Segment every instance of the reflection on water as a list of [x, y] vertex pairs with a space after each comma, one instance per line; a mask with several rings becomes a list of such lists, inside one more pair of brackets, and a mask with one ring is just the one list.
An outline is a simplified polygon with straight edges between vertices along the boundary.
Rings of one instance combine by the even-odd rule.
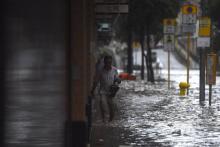
[[[172, 88], [168, 91], [166, 82], [158, 82], [154, 84], [143, 82], [145, 81], [124, 81], [121, 86], [127, 92], [120, 92], [121, 97], [118, 100], [118, 107], [120, 107], [120, 114], [122, 118], [110, 125], [114, 125], [123, 127], [131, 132], [130, 134], [124, 134], [120, 136], [129, 144], [136, 146], [144, 146], [151, 142], [158, 143], [162, 146], [201, 146], [220, 146], [220, 88], [219, 77], [217, 77], [217, 84], [213, 87], [212, 106], [208, 107], [208, 85], [206, 88], [206, 101], [204, 106], [199, 105], [199, 70], [190, 71], [190, 82], [191, 86], [189, 96], [180, 97], [178, 94], [179, 90], [179, 82], [186, 81], [186, 77], [184, 71], [173, 70], [171, 73]], [[162, 71], [166, 79], [166, 71]]]

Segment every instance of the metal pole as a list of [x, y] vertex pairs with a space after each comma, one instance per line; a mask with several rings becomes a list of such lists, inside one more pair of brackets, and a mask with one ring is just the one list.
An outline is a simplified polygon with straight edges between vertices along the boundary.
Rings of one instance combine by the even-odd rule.
[[211, 102], [212, 92], [212, 84], [209, 84], [209, 106], [211, 106]]
[[[132, 28], [130, 24], [131, 24], [131, 17], [130, 13], [128, 13], [128, 36], [127, 45], [128, 43], [127, 55], [128, 59], [127, 57], [127, 72], [131, 74], [132, 72], [133, 74], [133, 55], [132, 40]], [[130, 12], [130, 6], [129, 8], [129, 12]]]
[[[190, 64], [189, 55], [190, 51], [189, 53], [190, 47], [190, 33], [188, 33], [187, 36], [187, 84], [189, 84], [189, 68]], [[187, 88], [187, 96], [189, 93], [189, 88]]]
[[133, 55], [132, 40], [132, 34], [130, 26], [128, 32], [129, 30], [128, 34], [129, 32], [128, 37], [128, 48], [127, 52], [128, 56], [127, 65], [127, 69], [128, 73], [133, 73]]
[[136, 47], [135, 59], [135, 64], [137, 67], [137, 53], [138, 49]]
[[[206, 52], [204, 47], [204, 50], [202, 47], [200, 50], [200, 81], [199, 85], [200, 89], [199, 96], [200, 103], [205, 101], [205, 56]], [[201, 6], [202, 12], [202, 16], [205, 16], [206, 12], [205, 8], [205, 4], [207, 4], [207, 1], [201, 0]]]
[[170, 89], [170, 49], [168, 49], [168, 89]]
[[200, 49], [200, 81], [199, 85], [200, 87], [199, 98], [200, 102], [206, 101], [205, 100], [205, 49]]

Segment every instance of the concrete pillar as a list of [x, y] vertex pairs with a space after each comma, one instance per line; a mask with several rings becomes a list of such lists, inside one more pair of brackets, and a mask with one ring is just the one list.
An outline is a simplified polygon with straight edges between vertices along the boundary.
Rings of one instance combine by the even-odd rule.
[[90, 41], [89, 16], [88, 14], [89, 10], [88, 8], [89, 4], [89, 0], [70, 0], [70, 41], [70, 55], [69, 60], [70, 64], [69, 69], [70, 67], [70, 76], [69, 74], [70, 82], [70, 92], [69, 107], [70, 105], [69, 112], [70, 110], [69, 118], [69, 122], [67, 128], [71, 129], [70, 130], [67, 139], [68, 137], [67, 143], [68, 141], [68, 147], [85, 147], [87, 143], [87, 125], [86, 108], [86, 104], [89, 90], [90, 78], [89, 74], [90, 72], [90, 65], [88, 61], [90, 60]]

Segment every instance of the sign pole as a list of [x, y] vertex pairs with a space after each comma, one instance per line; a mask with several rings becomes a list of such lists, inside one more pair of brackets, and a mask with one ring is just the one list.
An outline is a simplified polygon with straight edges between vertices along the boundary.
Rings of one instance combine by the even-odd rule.
[[[202, 16], [199, 21], [199, 37], [198, 39], [203, 38], [202, 45], [200, 47], [201, 47], [200, 52], [200, 84], [199, 82], [200, 89], [199, 96], [200, 104], [204, 105], [205, 97], [205, 79], [206, 81], [205, 74], [205, 60], [204, 62], [206, 55], [206, 49], [208, 49], [209, 48], [211, 43], [210, 44], [211, 34], [211, 21], [209, 17], [207, 16], [207, 12], [208, 12], [205, 6], [208, 4], [208, 0], [201, 0], [200, 4], [202, 12]], [[199, 43], [197, 39], [197, 45], [198, 47], [199, 45]]]
[[168, 49], [168, 89], [170, 89], [170, 49]]
[[170, 89], [170, 53], [173, 49], [174, 51], [174, 40], [175, 36], [174, 38], [175, 30], [175, 23], [176, 25], [175, 19], [174, 19], [168, 18], [170, 19], [164, 19], [163, 23], [164, 21], [164, 49], [166, 49], [168, 56], [168, 89]]
[[209, 84], [209, 106], [211, 106], [211, 102], [212, 92], [212, 84]]
[[[187, 59], [186, 63], [187, 69], [187, 84], [189, 84], [189, 75], [190, 59], [190, 45], [191, 33], [194, 33], [195, 31], [194, 27], [197, 22], [197, 6], [192, 4], [185, 3], [182, 7], [181, 9], [182, 13], [182, 17], [183, 31], [185, 33], [187, 33]], [[187, 96], [189, 93], [189, 87], [187, 87]]]
[[205, 49], [202, 48], [200, 51], [200, 83], [199, 81], [200, 85], [199, 85], [200, 87], [199, 97], [200, 103], [201, 103], [205, 101]]
[[[189, 70], [190, 62], [189, 57], [190, 51], [189, 53], [190, 47], [190, 33], [187, 33], [187, 84], [189, 84]], [[187, 89], [187, 96], [189, 93], [189, 86]]]
[[[200, 81], [199, 85], [200, 89], [199, 96], [200, 104], [204, 104], [203, 103], [205, 100], [205, 61], [204, 61], [206, 53], [206, 48], [209, 48], [206, 46], [202, 47], [201, 46], [200, 53]], [[203, 19], [200, 19], [199, 32], [199, 36], [204, 37], [210, 37], [210, 36], [211, 26], [210, 28], [211, 23], [208, 17], [206, 19], [206, 21], [204, 21], [204, 16], [207, 16], [207, 11], [205, 8], [205, 6], [207, 3], [207, 1], [201, 0], [201, 6], [202, 12], [201, 10], [203, 18]]]

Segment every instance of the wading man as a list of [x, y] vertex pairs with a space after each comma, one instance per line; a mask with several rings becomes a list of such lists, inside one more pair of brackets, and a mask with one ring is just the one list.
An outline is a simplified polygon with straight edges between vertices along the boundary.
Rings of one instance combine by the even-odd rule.
[[119, 88], [116, 83], [120, 83], [120, 78], [119, 80], [117, 70], [116, 68], [112, 66], [112, 56], [105, 56], [104, 59], [104, 65], [100, 70], [96, 71], [96, 74], [94, 79], [93, 86], [91, 92], [91, 93], [94, 97], [94, 92], [98, 84], [100, 84], [100, 89], [99, 87], [98, 93], [100, 97], [99, 105], [100, 107], [101, 114], [103, 121], [104, 122], [105, 122], [106, 112], [109, 111], [109, 121], [112, 121], [114, 117], [114, 103], [113, 98], [118, 90]]

